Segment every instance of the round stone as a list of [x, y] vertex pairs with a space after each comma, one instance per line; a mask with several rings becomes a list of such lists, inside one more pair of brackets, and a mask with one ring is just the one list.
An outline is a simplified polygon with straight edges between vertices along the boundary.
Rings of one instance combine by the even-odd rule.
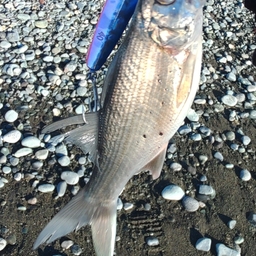
[[25, 147], [23, 148], [22, 148], [16, 151], [16, 152], [12, 155], [18, 158], [28, 155], [33, 153], [33, 150], [30, 148]]
[[182, 165], [178, 163], [175, 162], [170, 164], [170, 169], [173, 171], [180, 171], [182, 169]]
[[191, 197], [187, 196], [185, 196], [184, 198], [183, 196], [182, 203], [185, 209], [189, 212], [194, 212], [198, 210], [199, 206], [199, 202], [195, 199]]
[[182, 188], [174, 184], [166, 186], [163, 190], [162, 193], [163, 198], [167, 199], [168, 200], [181, 200], [185, 194], [185, 193]]
[[18, 113], [14, 110], [10, 110], [6, 112], [5, 116], [5, 120], [8, 122], [12, 122], [16, 121], [18, 117]]
[[7, 241], [5, 239], [1, 238], [0, 239], [0, 251], [1, 251], [6, 247], [7, 243]]
[[44, 149], [40, 150], [35, 153], [36, 158], [40, 160], [43, 160], [47, 159], [49, 152], [49, 150], [47, 149]]
[[251, 141], [250, 137], [249, 137], [245, 135], [241, 137], [241, 138], [243, 145], [247, 146], [248, 145], [249, 145]]
[[235, 220], [231, 220], [228, 222], [228, 226], [230, 229], [234, 229], [236, 225], [237, 221]]
[[41, 142], [37, 137], [33, 136], [29, 136], [25, 138], [21, 141], [21, 144], [25, 147], [32, 148], [36, 148], [41, 146]]
[[240, 171], [240, 176], [241, 180], [245, 181], [249, 181], [251, 178], [251, 174], [248, 170], [244, 169]]
[[228, 106], [232, 107], [236, 105], [237, 103], [237, 98], [235, 96], [231, 95], [227, 95], [223, 96], [221, 100], [222, 102], [223, 103]]
[[66, 183], [70, 185], [74, 185], [78, 183], [79, 179], [79, 175], [77, 173], [70, 171], [65, 171], [61, 173], [61, 179], [65, 181]]
[[79, 246], [74, 244], [74, 245], [71, 246], [71, 253], [77, 256], [78, 254], [79, 256], [82, 252], [82, 250]]

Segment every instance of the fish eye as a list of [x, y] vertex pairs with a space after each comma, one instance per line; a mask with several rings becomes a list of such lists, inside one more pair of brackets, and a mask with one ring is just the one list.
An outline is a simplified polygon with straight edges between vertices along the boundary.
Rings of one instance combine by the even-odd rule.
[[160, 4], [165, 5], [169, 5], [174, 3], [176, 0], [155, 0]]

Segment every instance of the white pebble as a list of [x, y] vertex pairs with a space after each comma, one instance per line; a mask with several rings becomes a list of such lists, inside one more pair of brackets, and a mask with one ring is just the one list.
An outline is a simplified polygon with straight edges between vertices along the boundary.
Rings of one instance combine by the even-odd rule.
[[36, 148], [41, 146], [41, 142], [37, 137], [33, 136], [29, 136], [25, 138], [21, 141], [21, 144], [25, 147], [32, 148]]
[[207, 252], [210, 251], [212, 240], [209, 238], [201, 238], [197, 240], [196, 245], [196, 249], [198, 250]]
[[22, 177], [22, 174], [19, 172], [14, 174], [14, 178], [16, 181], [20, 181]]
[[223, 96], [221, 100], [223, 104], [224, 103], [226, 105], [231, 107], [236, 105], [237, 103], [237, 98], [235, 96], [231, 95], [227, 95]]
[[228, 222], [228, 226], [230, 229], [234, 229], [234, 228], [236, 225], [237, 221], [235, 220], [231, 220]]
[[195, 199], [191, 197], [187, 196], [185, 196], [184, 198], [183, 196], [182, 203], [185, 209], [189, 212], [193, 212], [198, 210], [199, 206], [199, 202]]
[[178, 163], [175, 162], [170, 164], [170, 169], [173, 171], [180, 171], [182, 169], [182, 165]]
[[58, 159], [58, 163], [62, 166], [68, 166], [70, 163], [70, 158], [67, 156], [63, 156]]
[[164, 188], [162, 192], [163, 199], [164, 198], [168, 200], [181, 200], [185, 194], [185, 193], [182, 188], [178, 186], [173, 184], [174, 185], [169, 185]]
[[3, 188], [4, 187], [4, 183], [2, 179], [0, 177], [0, 188]]
[[28, 201], [28, 204], [33, 205], [35, 205], [37, 202], [37, 198], [35, 197], [28, 199], [27, 203]]
[[249, 137], [245, 135], [244, 136], [243, 135], [241, 139], [243, 144], [244, 145], [246, 146], [249, 145], [251, 141], [250, 137]]
[[67, 188], [67, 183], [64, 181], [62, 181], [58, 183], [57, 187], [57, 191], [58, 197], [60, 197], [64, 196], [65, 193]]
[[25, 147], [23, 148], [22, 148], [16, 151], [13, 155], [14, 156], [18, 158], [21, 157], [28, 155], [33, 153], [33, 150], [30, 148]]
[[224, 159], [223, 155], [219, 152], [215, 152], [214, 154], [214, 158], [215, 158], [222, 162]]
[[7, 166], [3, 166], [5, 167], [2, 167], [2, 171], [4, 174], [8, 174], [11, 173], [11, 167]]
[[215, 190], [210, 186], [208, 185], [200, 185], [199, 188], [199, 194], [206, 195], [211, 195], [215, 194]]
[[22, 135], [20, 131], [16, 130], [13, 130], [9, 132], [3, 136], [3, 141], [9, 143], [15, 143], [19, 141], [21, 137], [21, 135]]
[[117, 202], [117, 210], [121, 210], [123, 207], [123, 203], [120, 197], [119, 199], [118, 197]]
[[47, 159], [49, 152], [49, 150], [47, 149], [44, 149], [40, 150], [35, 153], [36, 158], [40, 160], [43, 160]]
[[71, 240], [65, 240], [67, 241], [63, 241], [61, 244], [61, 247], [64, 249], [68, 249], [75, 243]]
[[217, 245], [216, 243], [216, 248], [217, 256], [240, 256], [240, 253], [237, 251], [228, 247], [223, 244], [218, 243]]
[[244, 169], [240, 171], [240, 176], [241, 180], [245, 181], [249, 181], [251, 178], [251, 173], [246, 169]]
[[132, 209], [134, 205], [131, 203], [127, 202], [128, 203], [124, 203], [123, 207], [125, 211], [126, 209], [126, 211]]
[[16, 121], [18, 117], [18, 113], [17, 112], [13, 110], [10, 110], [6, 112], [5, 116], [5, 120], [8, 122], [12, 122]]
[[187, 114], [187, 118], [192, 122], [197, 122], [199, 119], [199, 115], [195, 112], [196, 111], [190, 108]]
[[0, 239], [0, 251], [1, 251], [6, 247], [7, 243], [7, 241], [5, 239], [1, 238]]
[[66, 183], [70, 185], [74, 185], [78, 183], [79, 179], [79, 175], [77, 173], [70, 171], [65, 171], [61, 173], [61, 179], [65, 181], [66, 181]]
[[154, 237], [149, 237], [145, 240], [147, 241], [147, 245], [150, 246], [158, 246], [159, 245], [159, 241], [158, 238]]
[[38, 186], [38, 191], [43, 192], [41, 193], [45, 193], [52, 192], [55, 188], [56, 187], [52, 184], [43, 184]]

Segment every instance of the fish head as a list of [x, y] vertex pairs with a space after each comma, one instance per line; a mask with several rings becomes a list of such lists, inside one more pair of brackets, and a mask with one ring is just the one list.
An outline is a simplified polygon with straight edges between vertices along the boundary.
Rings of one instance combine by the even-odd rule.
[[202, 35], [202, 8], [204, 4], [205, 0], [142, 0], [140, 9], [141, 15], [141, 24], [144, 30], [151, 38], [151, 39], [161, 47], [170, 51], [177, 51], [177, 52], [181, 49], [183, 50], [187, 48]]

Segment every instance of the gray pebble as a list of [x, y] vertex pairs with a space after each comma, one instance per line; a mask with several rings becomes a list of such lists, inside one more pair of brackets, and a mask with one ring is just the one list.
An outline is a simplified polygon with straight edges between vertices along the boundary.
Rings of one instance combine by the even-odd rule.
[[223, 96], [221, 100], [222, 100], [222, 104], [223, 103], [226, 105], [231, 107], [236, 105], [237, 103], [237, 98], [235, 96], [231, 95], [226, 95], [224, 96]]
[[170, 169], [173, 171], [180, 171], [182, 169], [182, 165], [178, 163], [175, 162], [170, 164]]
[[185, 125], [181, 126], [178, 130], [178, 133], [181, 135], [185, 135], [191, 132], [192, 131], [191, 127], [187, 125]]
[[228, 226], [231, 230], [235, 228], [237, 221], [235, 220], [231, 220], [228, 222]]
[[36, 22], [34, 23], [37, 28], [47, 28], [48, 24], [48, 21], [46, 20], [36, 20], [38, 21], [34, 21]]
[[146, 239], [147, 245], [150, 246], [158, 246], [159, 245], [159, 241], [158, 238], [154, 237], [149, 237], [147, 238]]
[[190, 135], [191, 140], [196, 141], [201, 141], [202, 140], [202, 136], [201, 135], [197, 133], [194, 133]]
[[12, 234], [10, 234], [6, 239], [7, 243], [11, 245], [15, 245], [17, 240], [16, 235]]
[[2, 168], [2, 172], [5, 174], [7, 174], [11, 173], [12, 170], [11, 167], [7, 166], [3, 166]]
[[45, 56], [43, 59], [44, 62], [52, 62], [54, 57], [52, 56]]
[[82, 249], [79, 247], [80, 246], [75, 244], [71, 246], [71, 253], [75, 255], [80, 255], [82, 253]]
[[127, 211], [133, 208], [135, 206], [131, 203], [127, 202], [126, 203], [125, 202], [123, 206], [124, 210], [126, 210]]
[[65, 65], [64, 70], [65, 73], [70, 72], [76, 71], [75, 70], [77, 66], [77, 63], [73, 61], [70, 61], [69, 63]]
[[244, 146], [245, 145], [246, 146], [250, 144], [251, 140], [250, 137], [249, 137], [245, 135], [241, 137], [241, 140]]
[[223, 155], [219, 152], [215, 152], [214, 154], [214, 158], [215, 158], [220, 161], [222, 162], [224, 159]]
[[228, 169], [230, 169], [234, 168], [234, 164], [229, 163], [224, 166]]
[[0, 188], [3, 188], [5, 184], [1, 178], [0, 179]]
[[235, 140], [235, 133], [232, 131], [228, 131], [227, 133], [226, 131], [226, 135], [225, 133], [227, 140], [231, 141]]
[[232, 72], [231, 72], [227, 74], [226, 77], [229, 81], [235, 82], [236, 80], [236, 75]]
[[210, 251], [212, 240], [209, 238], [201, 238], [197, 240], [196, 245], [196, 249], [198, 250], [207, 252]]
[[190, 108], [187, 114], [187, 118], [191, 121], [193, 122], [197, 122], [199, 119], [199, 115], [195, 112], [196, 111]]
[[66, 145], [62, 143], [58, 145], [57, 144], [55, 151], [56, 155], [59, 157], [66, 156], [68, 155], [68, 151]]
[[13, 156], [11, 157], [10, 157], [9, 161], [12, 166], [17, 166], [19, 162], [19, 158], [17, 158]]
[[26, 207], [22, 205], [20, 206], [19, 206], [16, 208], [20, 211], [26, 211]]
[[30, 148], [25, 147], [21, 148], [14, 153], [13, 156], [17, 157], [18, 158], [28, 155], [33, 153], [33, 150]]
[[199, 188], [198, 192], [203, 195], [213, 195], [215, 194], [215, 190], [211, 187], [213, 186], [207, 185], [200, 185]]
[[31, 61], [35, 59], [35, 51], [33, 50], [30, 50], [26, 51], [25, 57], [26, 61]]
[[240, 253], [237, 251], [228, 247], [223, 244], [218, 243], [217, 245], [216, 243], [216, 248], [217, 256], [240, 256]]
[[184, 198], [183, 196], [182, 203], [186, 211], [191, 212], [197, 211], [199, 207], [199, 202], [195, 199], [191, 197], [187, 196], [185, 196]]
[[81, 86], [76, 89], [77, 95], [82, 97], [83, 95], [84, 97], [87, 92], [87, 88], [83, 86]]
[[185, 193], [182, 188], [174, 184], [166, 186], [163, 190], [162, 193], [163, 198], [167, 199], [168, 200], [181, 200], [185, 194]]
[[24, 21], [30, 20], [30, 18], [31, 18], [29, 14], [19, 13], [17, 16], [18, 19]]
[[61, 247], [65, 250], [69, 249], [74, 243], [72, 240], [66, 240], [61, 243]]
[[68, 166], [70, 163], [70, 158], [67, 156], [63, 156], [59, 158], [58, 159], [58, 163], [62, 166]]
[[61, 173], [61, 179], [65, 181], [66, 181], [66, 183], [70, 185], [74, 185], [78, 183], [79, 179], [79, 175], [77, 173], [70, 171], [65, 171]]
[[249, 115], [250, 118], [252, 119], [256, 119], [256, 110], [252, 110]]
[[49, 152], [49, 150], [47, 149], [41, 149], [43, 150], [38, 150], [35, 154], [36, 158], [40, 160], [44, 160], [47, 159]]
[[243, 243], [244, 242], [244, 238], [240, 235], [236, 235], [238, 236], [235, 236], [234, 240], [235, 244], [239, 245]]
[[20, 39], [19, 34], [17, 30], [15, 30], [7, 32], [7, 36], [6, 37], [9, 42], [18, 42]]
[[52, 184], [43, 184], [38, 186], [38, 191], [39, 191], [43, 193], [47, 193], [52, 192], [55, 188], [56, 187]]
[[86, 162], [86, 158], [84, 157], [79, 157], [78, 162], [80, 165], [84, 165]]
[[251, 178], [251, 174], [248, 170], [244, 169], [240, 171], [240, 176], [241, 180], [245, 181], [249, 181]]
[[7, 162], [7, 158], [6, 155], [1, 155], [0, 158], [0, 164], [5, 164]]
[[64, 196], [67, 188], [67, 183], [64, 181], [62, 181], [58, 183], [57, 188], [57, 193], [58, 197], [60, 197]]
[[121, 198], [118, 197], [117, 202], [117, 210], [121, 210], [123, 207], [123, 203], [121, 199]]
[[84, 105], [82, 104], [81, 103], [78, 107], [77, 106], [75, 110], [76, 114], [82, 114], [86, 112], [86, 109]]
[[21, 138], [21, 134], [22, 135], [20, 131], [16, 130], [13, 130], [4, 135], [2, 139], [3, 139], [4, 142], [10, 143], [14, 143], [18, 142]]
[[18, 113], [14, 110], [10, 110], [6, 112], [5, 116], [5, 120], [8, 122], [12, 122], [16, 121], [18, 117]]
[[7, 49], [11, 47], [11, 44], [6, 40], [4, 40], [0, 42], [0, 48], [2, 48]]
[[41, 146], [41, 142], [37, 137], [33, 136], [29, 136], [25, 138], [21, 141], [21, 143], [24, 147], [35, 148], [36, 148]]

